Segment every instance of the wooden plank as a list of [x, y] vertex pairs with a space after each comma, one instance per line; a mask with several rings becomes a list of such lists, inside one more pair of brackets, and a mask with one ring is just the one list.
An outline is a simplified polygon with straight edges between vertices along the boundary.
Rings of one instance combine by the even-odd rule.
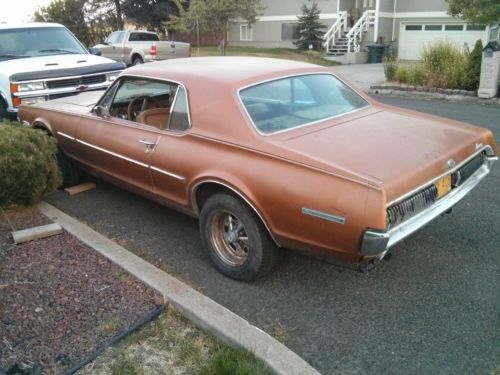
[[89, 182], [77, 185], [64, 189], [65, 192], [70, 195], [74, 195], [83, 192], [96, 188], [96, 184], [92, 182]]
[[56, 223], [40, 226], [18, 231], [11, 232], [15, 244], [20, 244], [26, 242], [43, 238], [63, 233], [63, 229], [60, 225]]

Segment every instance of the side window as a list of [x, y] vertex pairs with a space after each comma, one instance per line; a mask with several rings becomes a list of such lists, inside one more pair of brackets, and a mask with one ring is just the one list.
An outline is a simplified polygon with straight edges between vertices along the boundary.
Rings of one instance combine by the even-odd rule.
[[166, 129], [169, 122], [172, 100], [177, 89], [177, 84], [166, 82], [140, 78], [122, 77], [116, 85], [116, 89], [110, 90], [101, 101], [99, 105], [107, 108], [110, 116], [113, 117], [155, 127], [159, 129]]
[[116, 31], [116, 32], [111, 33], [106, 40], [107, 43], [110, 44], [114, 44], [118, 43], [118, 39], [120, 35], [120, 32]]
[[179, 85], [173, 107], [170, 115], [169, 130], [178, 131], [184, 131], [188, 130], [190, 126], [189, 117], [187, 97], [185, 89]]
[[117, 43], [123, 43], [124, 38], [125, 34], [125, 32], [119, 32], [118, 38], [117, 39]]
[[131, 32], [129, 36], [129, 41], [136, 41], [140, 40], [140, 34], [135, 32]]

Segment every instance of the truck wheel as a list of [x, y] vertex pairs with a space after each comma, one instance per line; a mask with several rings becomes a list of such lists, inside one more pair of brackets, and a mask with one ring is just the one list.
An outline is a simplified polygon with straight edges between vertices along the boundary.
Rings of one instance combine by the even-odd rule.
[[137, 57], [135, 57], [132, 62], [132, 65], [139, 65], [144, 63], [143, 59], [139, 56]]
[[271, 239], [261, 221], [248, 206], [238, 199], [228, 194], [223, 193], [214, 195], [207, 200], [203, 206], [200, 215], [200, 230], [203, 246], [209, 254], [217, 269], [226, 276], [240, 281], [251, 281], [268, 273], [277, 261], [279, 251]]
[[4, 101], [0, 99], [0, 121], [7, 117], [7, 106]]
[[61, 170], [63, 177], [63, 182], [60, 187], [64, 189], [65, 188], [77, 185], [81, 182], [81, 172], [72, 160], [67, 157], [61, 150], [58, 150], [56, 156], [58, 165]]

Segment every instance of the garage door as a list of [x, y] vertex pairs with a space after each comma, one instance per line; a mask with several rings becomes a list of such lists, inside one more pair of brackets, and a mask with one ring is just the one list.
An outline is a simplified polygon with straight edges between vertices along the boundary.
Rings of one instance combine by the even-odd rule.
[[462, 48], [466, 43], [471, 50], [475, 43], [478, 39], [482, 39], [484, 46], [487, 34], [485, 26], [468, 25], [457, 23], [402, 23], [401, 26], [398, 54], [400, 59], [405, 60], [418, 60], [424, 46], [429, 43], [439, 40], [448, 40], [453, 42]]

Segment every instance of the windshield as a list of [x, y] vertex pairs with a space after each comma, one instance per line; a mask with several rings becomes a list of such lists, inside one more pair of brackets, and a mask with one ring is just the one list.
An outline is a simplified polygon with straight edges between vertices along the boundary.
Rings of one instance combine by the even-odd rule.
[[0, 31], [0, 60], [51, 55], [68, 54], [86, 54], [87, 52], [70, 32], [66, 28], [60, 27], [35, 27], [33, 28], [5, 29]]
[[255, 85], [241, 90], [239, 95], [249, 115], [258, 131], [264, 134], [269, 134], [291, 129], [324, 120], [368, 106], [368, 102], [334, 76], [330, 74], [310, 74], [306, 75], [294, 76], [275, 80]]

